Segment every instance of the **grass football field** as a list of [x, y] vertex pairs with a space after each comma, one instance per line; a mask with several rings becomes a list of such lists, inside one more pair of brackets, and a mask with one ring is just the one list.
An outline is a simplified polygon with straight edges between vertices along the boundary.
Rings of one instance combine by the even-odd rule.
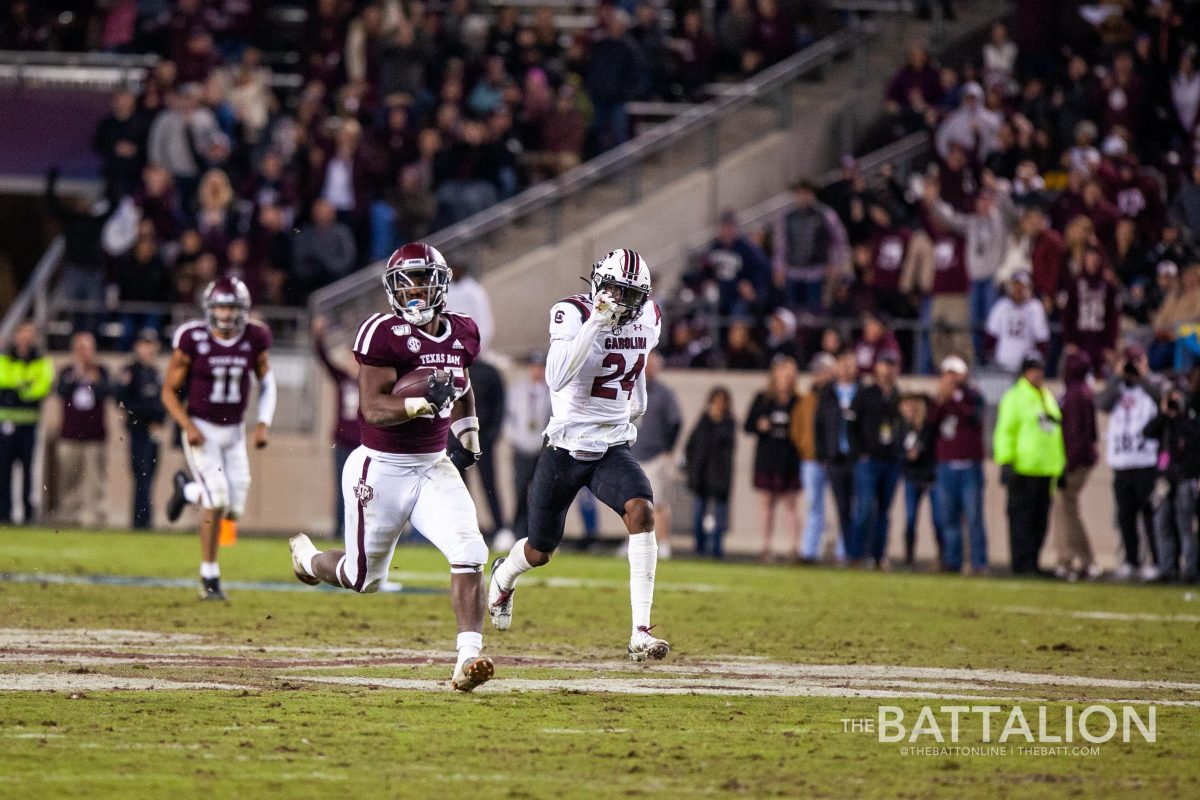
[[[311, 798], [340, 796], [533, 798], [658, 796], [889, 798], [1057, 797], [1200, 797], [1200, 610], [1196, 587], [1147, 587], [711, 563], [678, 559], [659, 563], [654, 631], [674, 644], [669, 661], [645, 667], [624, 660], [629, 618], [625, 560], [565, 553], [521, 582], [512, 631], [485, 633], [485, 651], [496, 659], [497, 678], [472, 696], [448, 689], [454, 637], [446, 565], [432, 548], [399, 548], [391, 576], [405, 591], [364, 596], [303, 587], [292, 579], [286, 541], [246, 538], [221, 553], [229, 604], [198, 603], [192, 584], [199, 546], [191, 535], [0, 530], [0, 797], [144, 798], [183, 797]], [[1063, 736], [1066, 715], [1097, 705], [1155, 715], [1155, 740], [1117, 735], [1101, 744], [1045, 745], [1037, 714], [1047, 717], [1047, 734]], [[906, 733], [930, 706], [945, 742], [928, 732], [893, 743], [863, 728], [878, 721], [881, 706], [903, 710]], [[999, 707], [986, 741], [980, 715], [967, 714], [953, 743], [943, 706]], [[1028, 718], [1038, 743], [1016, 733], [1000, 743], [999, 730], [1018, 706]], [[1098, 714], [1088, 729], [1104, 733]]]

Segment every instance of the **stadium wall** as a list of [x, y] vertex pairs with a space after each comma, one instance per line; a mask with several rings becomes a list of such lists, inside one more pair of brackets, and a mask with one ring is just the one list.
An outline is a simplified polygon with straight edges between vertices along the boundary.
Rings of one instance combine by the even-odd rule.
[[[333, 384], [321, 377], [313, 431], [275, 434], [268, 449], [250, 452], [253, 480], [242, 530], [274, 535], [289, 535], [299, 530], [325, 537], [333, 528], [332, 513], [335, 486], [331, 442], [334, 407]], [[730, 388], [739, 424], [755, 393], [765, 386], [765, 376], [754, 372], [664, 371], [663, 380], [677, 392], [685, 421], [677, 451], [682, 451], [683, 443], [700, 415], [708, 390], [720, 383]], [[758, 499], [752, 487], [753, 437], [740, 433], [735, 456], [735, 484], [726, 547], [731, 553], [756, 554], [762, 548], [758, 520]], [[1116, 566], [1119, 550], [1111, 490], [1111, 472], [1103, 462], [1093, 470], [1081, 503], [1093, 547], [1102, 567]], [[121, 528], [129, 523], [132, 488], [124, 426], [117, 411], [109, 406], [107, 513], [111, 524]], [[993, 466], [988, 465], [985, 501], [990, 563], [998, 565], [1008, 564], [1005, 493]], [[168, 444], [163, 449], [155, 487], [156, 525], [161, 529], [190, 529], [195, 523], [189, 511], [175, 527], [166, 523], [161, 511], [169, 493], [170, 475], [183, 466], [182, 452]], [[670, 495], [675, 511], [676, 544], [681, 553], [690, 551], [691, 498], [680, 478]], [[894, 559], [903, 553], [903, 496], [898, 489], [893, 506], [889, 551]], [[514, 507], [507, 445], [502, 443], [498, 457], [503, 506], [509, 514]], [[932, 560], [936, 553], [927, 504], [918, 531], [918, 558]], [[601, 533], [614, 538], [623, 533], [618, 517], [602, 509]], [[49, 432], [57, 429], [60, 403], [52, 398], [45, 405], [44, 426]], [[934, 393], [934, 379], [906, 378], [902, 380], [904, 389]], [[43, 483], [53, 493], [58, 481], [51, 458], [45, 466]], [[838, 528], [831, 496], [827, 501], [827, 528], [831, 535]], [[578, 513], [568, 515], [568, 538], [582, 533]], [[778, 553], [790, 546], [790, 536], [777, 529], [774, 542]], [[486, 504], [477, 502], [482, 525], [488, 527]], [[520, 369], [504, 369], [507, 382], [518, 379]], [[471, 480], [472, 492], [481, 499], [476, 479]], [[1100, 415], [1101, 438], [1107, 419]], [[115, 370], [123, 362], [105, 362]], [[1045, 548], [1043, 556], [1052, 555], [1052, 547]]]

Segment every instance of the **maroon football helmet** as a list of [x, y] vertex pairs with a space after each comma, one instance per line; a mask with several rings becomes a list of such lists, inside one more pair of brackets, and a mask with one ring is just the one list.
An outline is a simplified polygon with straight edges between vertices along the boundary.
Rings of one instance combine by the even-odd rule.
[[437, 249], [423, 243], [411, 243], [401, 247], [389, 257], [382, 278], [387, 292], [389, 303], [394, 312], [411, 324], [420, 326], [428, 324], [444, 305], [447, 291], [452, 275], [445, 259]]
[[[202, 303], [209, 326], [224, 338], [230, 338], [241, 334], [248, 322], [248, 315], [251, 305], [251, 297], [248, 289], [242, 281], [235, 277], [222, 277], [210, 283], [205, 290]], [[219, 313], [218, 309], [233, 309], [232, 313]]]

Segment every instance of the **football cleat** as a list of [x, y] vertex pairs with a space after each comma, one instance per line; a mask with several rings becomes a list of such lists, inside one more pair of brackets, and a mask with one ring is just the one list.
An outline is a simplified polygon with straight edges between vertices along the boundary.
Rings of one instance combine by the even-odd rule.
[[227, 597], [222, 590], [220, 584], [220, 577], [216, 578], [201, 578], [201, 583], [199, 591], [199, 598], [203, 601], [227, 601]]
[[479, 686], [485, 683], [494, 676], [494, 664], [489, 657], [479, 656], [457, 665], [452, 676], [451, 685], [454, 690], [465, 692], [470, 692]]
[[289, 538], [289, 545], [293, 570], [296, 578], [304, 584], [312, 586], [318, 585], [321, 581], [307, 572], [302, 565], [298, 550], [316, 549], [306, 534], [300, 533]]
[[513, 600], [515, 589], [503, 590], [496, 581], [496, 570], [507, 558], [498, 556], [491, 564], [491, 568], [487, 599], [489, 616], [494, 627], [499, 630], [507, 630], [511, 627]]
[[181, 470], [176, 472], [172, 479], [173, 491], [166, 505], [166, 516], [171, 523], [177, 521], [187, 503], [185, 489], [189, 481], [187, 473]]
[[639, 626], [636, 632], [631, 638], [627, 651], [631, 661], [640, 662], [647, 660], [662, 660], [670, 653], [670, 644], [664, 640], [653, 637], [650, 632], [653, 626]]

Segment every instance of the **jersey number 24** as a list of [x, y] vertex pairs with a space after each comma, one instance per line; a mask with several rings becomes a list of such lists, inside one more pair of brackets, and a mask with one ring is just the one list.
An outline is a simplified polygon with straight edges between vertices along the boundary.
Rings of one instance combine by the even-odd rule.
[[620, 353], [612, 352], [605, 357], [602, 363], [602, 367], [614, 369], [611, 373], [594, 378], [590, 396], [613, 400], [618, 398], [619, 391], [615, 386], [609, 385], [615, 381], [619, 383], [620, 390], [625, 392], [628, 399], [632, 394], [633, 388], [645, 365], [645, 354], [639, 354], [633, 366], [626, 373], [626, 360]]

